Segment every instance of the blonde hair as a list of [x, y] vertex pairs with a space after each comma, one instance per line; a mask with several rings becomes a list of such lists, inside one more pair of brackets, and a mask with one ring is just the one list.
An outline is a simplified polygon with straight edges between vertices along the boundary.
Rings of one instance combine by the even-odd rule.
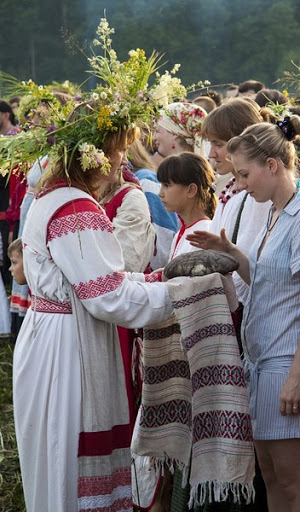
[[140, 169], [146, 168], [147, 169], [156, 170], [157, 167], [152, 160], [149, 155], [147, 151], [143, 145], [140, 139], [137, 138], [130, 146], [128, 149], [128, 158], [133, 167], [134, 172]]
[[17, 238], [8, 246], [7, 253], [8, 257], [11, 258], [13, 252], [17, 252], [18, 254], [23, 255], [23, 249], [22, 240], [21, 238]]
[[291, 122], [292, 134], [289, 140], [277, 124], [271, 124], [267, 122], [263, 122], [249, 127], [242, 132], [239, 136], [234, 137], [228, 142], [227, 147], [228, 152], [232, 154], [240, 150], [248, 160], [255, 160], [260, 164], [264, 165], [268, 158], [280, 159], [283, 163], [286, 169], [290, 171], [295, 171], [296, 163], [296, 151], [293, 142], [300, 134], [300, 117], [293, 114], [288, 122]]

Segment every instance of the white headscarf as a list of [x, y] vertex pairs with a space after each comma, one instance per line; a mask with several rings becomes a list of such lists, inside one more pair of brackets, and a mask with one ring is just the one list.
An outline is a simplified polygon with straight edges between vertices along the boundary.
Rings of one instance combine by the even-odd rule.
[[165, 109], [161, 111], [161, 116], [157, 122], [157, 124], [173, 134], [183, 137], [188, 145], [192, 147], [195, 153], [203, 155], [203, 151], [201, 133], [202, 123], [207, 114], [203, 108], [195, 104], [189, 103], [177, 102], [171, 104]]

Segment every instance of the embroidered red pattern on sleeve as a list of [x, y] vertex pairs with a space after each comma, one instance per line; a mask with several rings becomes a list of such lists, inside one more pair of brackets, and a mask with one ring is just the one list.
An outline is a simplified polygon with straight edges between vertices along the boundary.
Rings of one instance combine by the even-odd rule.
[[65, 205], [54, 214], [48, 225], [47, 234], [47, 242], [59, 237], [87, 229], [113, 232], [113, 226], [105, 214], [96, 204], [89, 200], [85, 199], [80, 199], [71, 202]]
[[125, 277], [125, 274], [121, 272], [114, 272], [114, 273], [107, 275], [104, 277], [99, 277], [95, 280], [91, 280], [87, 282], [83, 283], [81, 282], [77, 285], [72, 285], [77, 295], [81, 300], [94, 298], [107, 293], [113, 291], [121, 285]]
[[145, 282], [161, 282], [162, 280], [162, 272], [154, 272], [150, 274], [145, 274]]

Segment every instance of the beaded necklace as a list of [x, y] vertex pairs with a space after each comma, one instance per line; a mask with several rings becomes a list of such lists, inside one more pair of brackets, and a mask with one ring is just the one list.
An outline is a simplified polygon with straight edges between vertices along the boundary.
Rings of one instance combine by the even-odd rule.
[[236, 188], [234, 188], [234, 186], [236, 181], [235, 177], [234, 177], [230, 179], [230, 180], [226, 185], [224, 189], [222, 190], [220, 195], [219, 197], [219, 201], [225, 205], [230, 199], [233, 195], [239, 192], [240, 191]]

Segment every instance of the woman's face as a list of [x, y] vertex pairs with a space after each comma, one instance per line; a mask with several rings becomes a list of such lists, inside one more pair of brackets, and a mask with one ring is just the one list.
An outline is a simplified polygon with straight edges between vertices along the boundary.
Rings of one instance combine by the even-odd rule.
[[153, 138], [157, 149], [157, 152], [163, 157], [169, 156], [173, 152], [174, 148], [174, 135], [170, 132], [169, 132], [164, 128], [156, 124]]
[[113, 155], [109, 157], [109, 162], [110, 160], [111, 167], [110, 171], [108, 175], [102, 177], [102, 181], [105, 181], [105, 183], [113, 184], [117, 182], [118, 182], [120, 175], [122, 167], [128, 164], [128, 161], [126, 155], [126, 151], [124, 150], [119, 149], [114, 151]]
[[263, 165], [254, 160], [247, 159], [241, 152], [238, 151], [231, 155], [232, 163], [236, 173], [237, 173], [237, 177], [238, 185], [240, 190], [245, 190], [258, 202], [267, 202], [272, 196], [274, 187], [269, 162]]
[[214, 160], [214, 167], [219, 175], [225, 175], [233, 172], [233, 166], [230, 160], [229, 161], [229, 156], [227, 150], [227, 141], [222, 140], [220, 139], [215, 138], [211, 139], [208, 139], [210, 143], [210, 149], [208, 157]]

